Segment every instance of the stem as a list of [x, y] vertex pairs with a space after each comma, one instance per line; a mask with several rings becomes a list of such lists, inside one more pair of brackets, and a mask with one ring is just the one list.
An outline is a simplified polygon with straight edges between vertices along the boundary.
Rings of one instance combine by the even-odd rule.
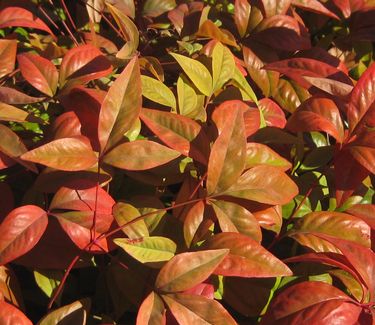
[[66, 13], [71, 24], [75, 31], [77, 32], [77, 28], [72, 18], [68, 9], [67, 8], [64, 0], [60, 0], [61, 3], [64, 9], [65, 13]]
[[90, 230], [90, 238], [91, 242], [94, 241], [96, 233], [97, 210], [98, 194], [99, 183], [100, 173], [100, 160], [98, 160], [97, 176], [95, 194], [95, 201], [94, 206], [93, 219], [92, 226]]
[[44, 8], [43, 8], [41, 4], [39, 4], [38, 8], [41, 12], [52, 25], [56, 29], [61, 33], [61, 35], [65, 36], [65, 34], [53, 20], [47, 13]]

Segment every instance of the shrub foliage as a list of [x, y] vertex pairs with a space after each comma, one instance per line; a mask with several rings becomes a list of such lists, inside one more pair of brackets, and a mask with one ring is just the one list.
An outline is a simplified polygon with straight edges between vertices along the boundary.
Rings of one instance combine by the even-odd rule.
[[246, 324], [370, 324], [375, 322], [375, 278], [373, 180], [375, 165], [375, 66], [372, 62], [375, 33], [375, 1], [306, 0], [259, 1], [91, 0], [2, 0], [0, 12], [0, 324], [135, 324], [139, 325]]

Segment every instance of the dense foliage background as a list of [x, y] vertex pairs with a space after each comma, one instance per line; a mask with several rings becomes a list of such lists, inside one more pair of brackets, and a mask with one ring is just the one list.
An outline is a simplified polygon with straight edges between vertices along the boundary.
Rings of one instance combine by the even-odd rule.
[[375, 35], [375, 0], [238, 0], [234, 1], [144, 0], [2, 0], [0, 10], [0, 324], [185, 324], [281, 324], [375, 324], [374, 184], [375, 156], [375, 69], [373, 50]]

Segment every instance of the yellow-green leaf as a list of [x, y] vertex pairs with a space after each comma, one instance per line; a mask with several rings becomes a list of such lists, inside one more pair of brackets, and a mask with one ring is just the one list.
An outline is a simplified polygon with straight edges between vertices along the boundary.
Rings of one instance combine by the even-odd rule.
[[176, 109], [176, 100], [174, 95], [172, 91], [164, 84], [160, 81], [156, 79], [143, 75], [141, 76], [142, 86], [142, 92], [143, 96], [153, 101], [162, 105]]

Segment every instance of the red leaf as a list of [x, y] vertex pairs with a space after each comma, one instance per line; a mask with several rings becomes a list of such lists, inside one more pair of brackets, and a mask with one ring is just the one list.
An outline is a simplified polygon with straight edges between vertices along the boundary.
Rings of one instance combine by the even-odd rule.
[[375, 131], [369, 131], [367, 132], [363, 132], [351, 142], [347, 144], [344, 148], [345, 150], [349, 151], [353, 158], [357, 160], [360, 164], [373, 174], [375, 173]]
[[259, 101], [259, 108], [261, 109], [267, 126], [276, 127], [283, 129], [284, 128], [286, 124], [286, 120], [285, 115], [283, 111], [277, 103], [276, 103], [272, 100], [268, 98], [264, 98]]
[[142, 303], [139, 308], [137, 316], [136, 325], [148, 325], [152, 324], [159, 325], [166, 325], [166, 309], [162, 300], [159, 295], [152, 291], [146, 298]]
[[153, 132], [167, 145], [171, 148], [181, 153], [186, 156], [189, 156], [207, 165], [207, 159], [209, 148], [208, 138], [202, 133], [203, 131], [200, 125], [190, 118], [176, 114], [150, 109], [142, 109], [140, 116], [142, 120], [148, 127]]
[[351, 214], [363, 220], [374, 230], [375, 230], [375, 205], [371, 204], [358, 204], [349, 208], [346, 212]]
[[220, 193], [221, 194], [272, 205], [285, 204], [294, 198], [298, 193], [298, 188], [294, 182], [284, 173], [277, 167], [259, 165], [250, 169], [238, 178], [237, 182], [224, 192]]
[[324, 282], [317, 281], [315, 282], [302, 282], [288, 288], [281, 292], [272, 302], [267, 313], [262, 320], [261, 325], [274, 324], [300, 324], [306, 322], [309, 324], [332, 324], [339, 319], [342, 324], [352, 324], [356, 323], [362, 310], [360, 306], [356, 305], [354, 301], [344, 293], [338, 289]]
[[292, 1], [290, 0], [272, 1], [274, 0], [262, 0], [261, 3], [263, 6], [264, 11], [267, 18], [276, 15], [285, 15], [288, 10], [290, 5]]
[[124, 138], [124, 133], [130, 129], [139, 115], [142, 104], [142, 98], [140, 70], [139, 63], [136, 55], [128, 64], [120, 75], [112, 85], [107, 94], [102, 104], [99, 117], [98, 134], [101, 150], [102, 153], [111, 148]]
[[59, 84], [62, 89], [63, 85], [66, 88], [78, 84], [83, 84], [89, 81], [103, 77], [111, 73], [112, 67], [110, 63], [98, 48], [88, 44], [86, 45], [81, 45], [70, 50], [65, 55], [61, 63], [60, 69]]
[[375, 64], [372, 64], [363, 74], [355, 86], [351, 94], [349, 107], [347, 113], [349, 125], [349, 129], [351, 133], [357, 131], [366, 126], [371, 128], [375, 127], [375, 105], [373, 105], [375, 98]]
[[293, 51], [311, 48], [309, 36], [306, 32], [304, 27], [295, 19], [289, 16], [283, 15], [275, 15], [261, 21], [257, 26], [253, 32], [252, 38], [255, 40], [279, 50]]
[[32, 325], [33, 323], [18, 309], [12, 305], [7, 303], [7, 302], [0, 300], [0, 323], [3, 325]]
[[0, 28], [13, 27], [21, 27], [38, 29], [46, 32], [55, 37], [50, 29], [41, 19], [37, 17], [31, 12], [23, 8], [19, 7], [12, 7], [10, 6], [5, 8], [0, 11]]
[[43, 93], [51, 97], [55, 94], [57, 88], [58, 78], [58, 72], [55, 66], [48, 60], [38, 55], [28, 53], [24, 53], [17, 56], [17, 58], [22, 76], [34, 87]]
[[17, 41], [13, 40], [1, 39], [0, 42], [0, 60], [1, 64], [0, 71], [0, 78], [14, 71], [15, 65], [16, 54], [17, 48]]
[[265, 69], [277, 71], [285, 75], [294, 80], [306, 89], [310, 88], [311, 84], [304, 78], [305, 76], [312, 77], [321, 77], [328, 78], [342, 82], [352, 86], [352, 83], [349, 77], [341, 71], [330, 65], [324, 62], [313, 59], [307, 58], [292, 58], [285, 60], [271, 63], [265, 66]]
[[289, 119], [286, 127], [293, 132], [323, 131], [334, 137], [339, 143], [342, 143], [344, 139], [344, 129], [339, 110], [336, 105], [331, 99], [319, 97], [311, 97], [302, 103]]
[[54, 135], [54, 139], [70, 138], [74, 137], [78, 137], [82, 135], [81, 130], [82, 125], [81, 124], [75, 112], [66, 112], [57, 117], [55, 121], [53, 122], [52, 127], [52, 132]]
[[212, 119], [217, 127], [218, 132], [218, 136], [212, 147], [208, 165], [207, 189], [209, 194], [225, 190], [233, 184], [241, 174], [245, 166], [246, 150], [245, 125], [244, 124], [243, 112], [248, 109], [247, 105], [242, 102], [237, 100], [227, 101], [216, 108], [212, 115]]
[[349, 0], [332, 0], [332, 1], [341, 11], [344, 17], [347, 18], [351, 15], [351, 1]]
[[184, 224], [183, 229], [185, 242], [188, 248], [191, 244], [197, 231], [203, 220], [204, 216], [205, 205], [203, 201], [199, 201], [191, 207], [187, 213], [185, 218], [184, 220]]
[[21, 156], [21, 159], [42, 164], [46, 166], [61, 170], [70, 171], [75, 171], [84, 170], [93, 166], [97, 161], [97, 157], [93, 151], [86, 138], [81, 136], [82, 137], [75, 137], [59, 139], [50, 142], [26, 153]]
[[287, 276], [292, 274], [291, 270], [283, 263], [257, 242], [249, 237], [238, 233], [231, 233], [227, 232], [218, 234], [210, 238], [205, 242], [204, 247], [210, 249], [229, 249], [229, 253], [218, 266], [214, 273], [226, 276], [253, 277], [261, 277], [259, 278], [282, 276]]
[[246, 0], [235, 0], [234, 9], [234, 21], [236, 25], [238, 32], [241, 37], [245, 36], [247, 32], [250, 18], [251, 8], [250, 3]]
[[256, 107], [250, 107], [250, 106], [245, 109], [244, 110], [243, 116], [245, 125], [245, 135], [247, 139], [249, 137], [258, 131], [260, 126], [260, 113], [258, 108]]
[[24, 104], [35, 103], [43, 101], [46, 98], [42, 97], [32, 97], [27, 95], [22, 92], [19, 91], [14, 88], [4, 87], [0, 87], [0, 101], [9, 104]]
[[48, 220], [46, 212], [37, 206], [29, 205], [28, 205], [17, 208], [9, 213], [0, 226], [0, 264], [2, 265], [7, 263], [26, 253], [35, 246], [43, 234], [47, 226]]
[[338, 20], [339, 18], [332, 12], [325, 7], [322, 3], [317, 0], [292, 0], [292, 4], [295, 6], [308, 11], [314, 12], [318, 14], [322, 14], [324, 15]]

